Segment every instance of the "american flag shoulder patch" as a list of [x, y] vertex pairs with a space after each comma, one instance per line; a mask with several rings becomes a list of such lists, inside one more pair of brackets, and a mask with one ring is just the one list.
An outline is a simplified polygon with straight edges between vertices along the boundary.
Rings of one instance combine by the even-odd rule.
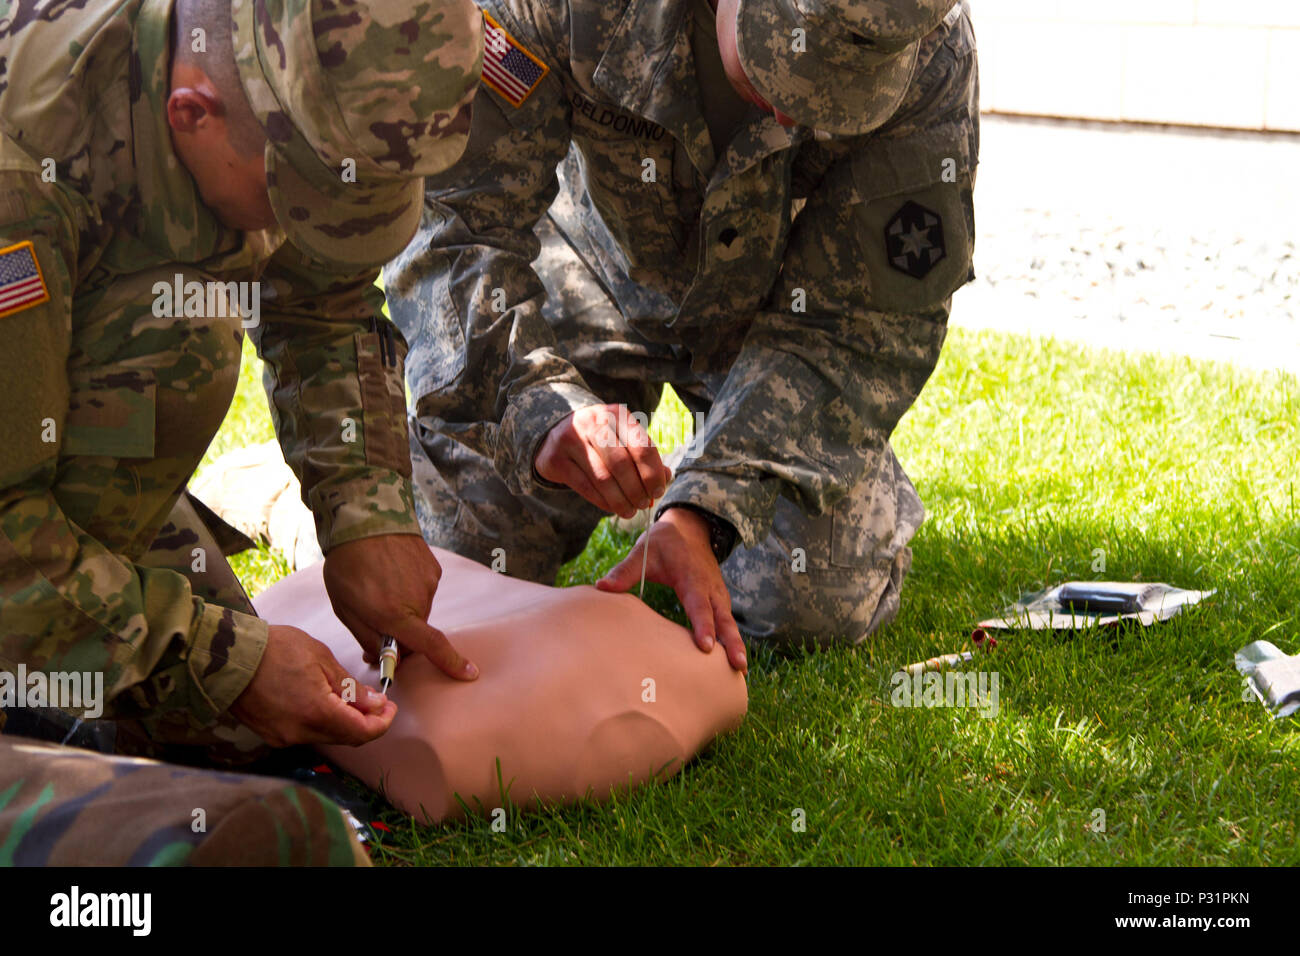
[[31, 241], [23, 241], [0, 250], [0, 318], [49, 301], [50, 297]]
[[549, 67], [520, 44], [489, 14], [484, 11], [484, 52], [482, 78], [485, 83], [514, 106], [519, 107], [533, 91], [549, 71]]

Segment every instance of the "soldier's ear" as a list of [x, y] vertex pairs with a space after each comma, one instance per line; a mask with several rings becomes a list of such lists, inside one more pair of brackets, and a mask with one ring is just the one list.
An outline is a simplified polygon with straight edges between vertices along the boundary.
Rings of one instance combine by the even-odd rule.
[[217, 97], [203, 90], [187, 86], [182, 86], [171, 89], [166, 104], [167, 119], [172, 130], [179, 133], [194, 134], [202, 132], [213, 127], [223, 111], [222, 106]]

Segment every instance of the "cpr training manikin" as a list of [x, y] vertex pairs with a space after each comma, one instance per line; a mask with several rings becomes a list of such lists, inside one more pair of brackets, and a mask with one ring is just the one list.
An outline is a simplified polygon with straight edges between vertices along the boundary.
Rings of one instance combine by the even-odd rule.
[[[555, 588], [511, 578], [453, 553], [434, 548], [443, 571], [430, 619], [461, 653], [479, 665], [480, 678], [468, 683], [447, 678], [418, 653], [404, 657], [389, 693], [399, 710], [387, 734], [360, 747], [321, 747], [327, 758], [384, 795], [393, 805], [427, 823], [461, 816], [463, 801], [473, 812], [488, 815], [503, 804], [503, 788], [514, 806], [607, 797], [614, 790], [668, 777], [721, 733], [738, 728], [748, 706], [745, 678], [730, 667], [720, 645], [703, 654], [684, 628], [665, 619], [632, 595], [601, 592], [591, 587]], [[362, 684], [379, 687], [379, 670], [363, 661], [361, 647], [332, 612], [322, 579], [321, 563], [290, 574], [261, 594], [255, 602], [260, 616], [273, 623], [293, 624], [325, 643], [341, 663]]]

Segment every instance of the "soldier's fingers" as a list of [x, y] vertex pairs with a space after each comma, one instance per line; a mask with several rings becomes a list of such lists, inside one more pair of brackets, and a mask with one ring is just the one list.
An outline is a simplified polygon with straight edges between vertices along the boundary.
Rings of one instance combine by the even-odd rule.
[[559, 466], [560, 476], [560, 483], [564, 484], [592, 504], [603, 511], [608, 512], [612, 511], [604, 497], [599, 492], [576, 461], [566, 458]]
[[729, 596], [725, 599], [716, 599], [713, 603], [716, 631], [719, 643], [723, 645], [732, 668], [747, 674], [747, 659], [743, 640], [731, 611]]
[[714, 645], [715, 619], [712, 605], [707, 596], [696, 590], [692, 589], [678, 595], [692, 627], [693, 636], [698, 647], [706, 653], [711, 651]]
[[625, 445], [618, 445], [614, 447], [600, 447], [598, 453], [623, 495], [634, 509], [638, 510], [649, 506], [651, 499], [648, 491], [644, 485], [631, 449]]
[[480, 672], [474, 663], [460, 654], [441, 631], [414, 617], [410, 617], [395, 627], [394, 634], [400, 644], [422, 654], [436, 667], [448, 676], [458, 680], [469, 681], [477, 679]]
[[397, 711], [396, 705], [390, 699], [378, 713], [365, 713], [350, 705], [337, 695], [327, 695], [307, 732], [317, 739], [304, 742], [315, 743], [337, 743], [358, 745], [380, 737], [391, 725]]
[[357, 707], [365, 712], [374, 712], [382, 709], [387, 700], [386, 696], [362, 683], [354, 677], [341, 665], [327, 646], [317, 641], [317, 646], [315, 654], [317, 662], [329, 691], [338, 696], [346, 703]]
[[[321, 678], [314, 697], [300, 706], [293, 730], [285, 735], [291, 743], [361, 743], [379, 736], [390, 724], [396, 712], [396, 706], [381, 695], [366, 697], [366, 705], [358, 708], [350, 697], [360, 701], [368, 690], [351, 678], [324, 644], [318, 644], [313, 653]], [[347, 693], [351, 687], [357, 694]]]
[[648, 499], [642, 507], [648, 507], [650, 502], [662, 498], [667, 486], [668, 475], [659, 452], [650, 440], [648, 435], [637, 424], [633, 433], [634, 439], [638, 431], [643, 438], [643, 442], [633, 441], [629, 443], [628, 452], [637, 471], [641, 486]]
[[358, 682], [356, 686], [356, 700], [351, 704], [364, 713], [375, 714], [382, 712], [389, 702], [387, 695], [373, 688]]
[[661, 464], [658, 452], [648, 434], [636, 419], [625, 415], [616, 447], [602, 449], [604, 457], [629, 500], [638, 509], [648, 507], [654, 498]]
[[388, 703], [387, 695], [365, 684], [349, 673], [331, 656], [332, 666], [328, 668], [332, 690], [347, 703], [365, 713], [372, 714], [381, 712]]
[[596, 582], [597, 589], [605, 591], [622, 592], [629, 590], [633, 584], [638, 582], [642, 560], [641, 555], [641, 550], [645, 545], [646, 536], [644, 533], [626, 557], [613, 568], [602, 578]]
[[367, 714], [380, 713], [388, 703], [388, 696], [365, 684], [345, 671], [340, 666], [332, 680], [332, 690], [345, 703]]
[[384, 639], [378, 630], [370, 626], [350, 609], [345, 607], [334, 607], [335, 614], [353, 635], [363, 650], [363, 661], [372, 666], [377, 666]]
[[657, 480], [660, 487], [662, 489], [660, 495], [656, 498], [661, 498], [666, 491], [668, 486], [672, 479], [672, 470], [665, 464], [661, 464], [660, 474]]
[[625, 493], [602, 454], [605, 450], [588, 445], [583, 448], [584, 458], [579, 463], [594, 486], [608, 504], [608, 509], [626, 519], [633, 517], [636, 509]]

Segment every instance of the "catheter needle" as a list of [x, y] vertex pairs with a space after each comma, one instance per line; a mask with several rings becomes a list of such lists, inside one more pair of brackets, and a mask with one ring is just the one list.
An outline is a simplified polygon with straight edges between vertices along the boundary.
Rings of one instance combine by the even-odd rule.
[[648, 561], [649, 539], [649, 535], [653, 519], [654, 499], [647, 509], [648, 517], [647, 527], [645, 533], [645, 541], [643, 547], [643, 562], [641, 572], [639, 594], [639, 598], [643, 600], [645, 580]]

